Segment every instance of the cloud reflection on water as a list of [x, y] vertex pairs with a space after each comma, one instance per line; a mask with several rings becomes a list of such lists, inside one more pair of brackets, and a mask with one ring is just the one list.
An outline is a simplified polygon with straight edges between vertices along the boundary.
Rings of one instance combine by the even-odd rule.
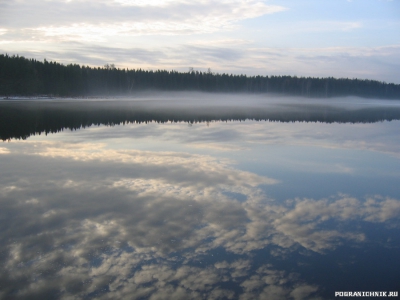
[[[263, 186], [281, 184], [278, 180], [235, 168], [233, 159], [186, 152], [114, 149], [104, 141], [79, 143], [79, 133], [71, 143], [40, 138], [21, 142], [14, 141], [2, 148], [2, 163], [7, 176], [1, 177], [0, 188], [2, 211], [0, 216], [1, 232], [0, 258], [3, 262], [0, 278], [3, 288], [0, 297], [5, 298], [14, 295], [19, 298], [46, 297], [70, 298], [79, 297], [106, 299], [124, 298], [177, 299], [213, 299], [228, 298], [252, 299], [256, 297], [276, 299], [303, 299], [312, 297], [320, 289], [312, 282], [307, 282], [299, 274], [281, 269], [268, 261], [302, 250], [322, 254], [335, 250], [344, 242], [359, 244], [368, 242], [368, 236], [363, 227], [367, 222], [397, 228], [400, 214], [400, 200], [388, 197], [374, 196], [361, 199], [342, 194], [322, 199], [298, 199], [279, 201], [272, 199], [265, 193]], [[252, 131], [246, 131], [250, 141], [255, 142], [262, 131], [258, 124], [251, 124]], [[263, 250], [268, 258], [260, 265], [253, 253]], [[238, 200], [232, 195], [242, 195], [243, 201]], [[177, 134], [174, 140], [185, 139]], [[263, 137], [272, 134], [269, 130]], [[226, 252], [225, 257], [217, 252]], [[218, 139], [216, 134], [211, 140]], [[241, 137], [247, 134], [240, 132]]]

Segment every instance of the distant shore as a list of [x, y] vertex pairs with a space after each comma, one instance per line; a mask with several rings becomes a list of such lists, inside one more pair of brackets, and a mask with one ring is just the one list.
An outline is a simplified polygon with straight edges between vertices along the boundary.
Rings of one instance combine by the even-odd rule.
[[102, 68], [83, 66], [76, 64], [65, 65], [55, 62], [43, 61], [43, 62], [18, 56], [0, 55], [0, 95], [11, 98], [22, 97], [56, 98], [71, 97], [83, 98], [88, 97], [125, 97], [133, 95], [139, 92], [152, 91], [228, 93], [266, 94], [270, 93], [311, 98], [324, 98], [354, 96], [378, 99], [400, 99], [400, 85], [373, 80], [325, 77], [327, 78], [265, 75], [254, 76], [214, 73], [210, 71], [202, 72], [191, 69], [189, 72], [182, 72], [162, 70], [120, 69], [108, 65]]

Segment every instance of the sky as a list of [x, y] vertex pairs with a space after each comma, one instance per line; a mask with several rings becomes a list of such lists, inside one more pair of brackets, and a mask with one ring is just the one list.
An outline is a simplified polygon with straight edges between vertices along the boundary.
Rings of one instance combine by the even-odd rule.
[[197, 0], [0, 0], [0, 53], [56, 61], [64, 64], [75, 63], [92, 66], [102, 66], [113, 63], [118, 68], [154, 70], [163, 69], [187, 72], [190, 68], [205, 72], [209, 67], [211, 72], [254, 75], [280, 75], [371, 79], [400, 84], [400, 0]]

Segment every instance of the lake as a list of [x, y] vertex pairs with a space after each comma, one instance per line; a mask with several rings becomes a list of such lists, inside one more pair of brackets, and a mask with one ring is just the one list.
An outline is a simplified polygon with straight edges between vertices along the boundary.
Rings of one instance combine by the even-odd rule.
[[271, 96], [187, 93], [147, 94], [130, 98], [76, 99], [24, 99], [0, 100], [0, 231], [0, 299], [333, 299], [339, 292], [399, 292], [400, 283], [400, 102], [358, 98], [314, 99]]

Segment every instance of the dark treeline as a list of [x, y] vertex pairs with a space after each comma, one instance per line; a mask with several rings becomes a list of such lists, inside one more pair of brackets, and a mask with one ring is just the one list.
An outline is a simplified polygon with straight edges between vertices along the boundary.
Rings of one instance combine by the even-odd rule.
[[152, 71], [137, 69], [117, 69], [113, 65], [96, 68], [74, 64], [65, 65], [55, 62], [39, 61], [18, 56], [11, 56], [7, 55], [0, 55], [0, 95], [7, 96], [28, 96], [43, 95], [66, 96], [125, 95], [138, 91], [147, 90], [191, 91], [222, 92], [275, 93], [309, 97], [321, 97], [356, 96], [372, 98], [400, 99], [400, 84], [387, 83], [371, 80], [349, 79], [299, 77], [285, 76], [254, 76], [219, 74], [195, 71], [183, 72], [160, 70]]
[[194, 110], [192, 106], [183, 107], [179, 105], [172, 107], [168, 103], [156, 102], [152, 108], [146, 102], [138, 103], [107, 101], [59, 101], [8, 101], [0, 102], [0, 140], [25, 139], [32, 135], [44, 133], [55, 133], [66, 129], [75, 130], [96, 125], [102, 125], [111, 126], [121, 124], [158, 122], [156, 123], [179, 122], [187, 122], [188, 124], [219, 121], [243, 121], [247, 120], [285, 122], [313, 122], [336, 123], [366, 123], [383, 121], [400, 120], [400, 106], [362, 107], [350, 109], [317, 105], [290, 105], [246, 108], [235, 106], [196, 107]]

